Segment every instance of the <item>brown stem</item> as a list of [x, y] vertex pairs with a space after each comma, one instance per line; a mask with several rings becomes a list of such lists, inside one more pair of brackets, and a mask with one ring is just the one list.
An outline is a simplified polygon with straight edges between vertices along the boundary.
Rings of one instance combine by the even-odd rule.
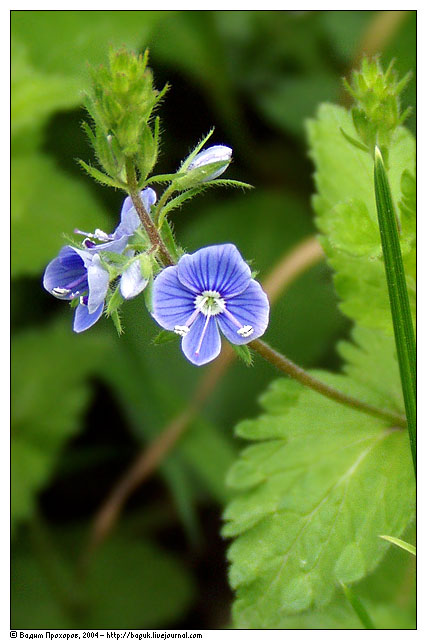
[[160, 257], [164, 265], [167, 266], [175, 264], [173, 259], [163, 241], [158, 230], [145, 208], [139, 194], [135, 171], [133, 164], [131, 160], [126, 160], [126, 167], [127, 185], [129, 190], [129, 194], [132, 200], [133, 204], [148, 235], [153, 248], [158, 249]]
[[390, 421], [395, 425], [403, 428], [407, 426], [406, 419], [401, 415], [387, 409], [381, 409], [346, 394], [345, 394], [313, 377], [303, 369], [261, 340], [257, 339], [249, 343], [249, 346], [266, 360], [272, 364], [282, 372], [297, 380], [302, 384], [327, 397], [337, 402], [348, 406], [356, 410]]

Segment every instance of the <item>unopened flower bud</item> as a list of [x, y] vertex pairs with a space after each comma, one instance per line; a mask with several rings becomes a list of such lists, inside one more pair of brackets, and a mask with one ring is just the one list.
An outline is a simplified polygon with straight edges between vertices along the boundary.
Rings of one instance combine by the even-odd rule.
[[212, 180], [220, 176], [227, 168], [231, 161], [232, 149], [223, 145], [215, 145], [204, 150], [197, 154], [188, 167], [188, 171], [221, 162], [226, 164], [220, 168], [216, 169], [202, 180], [202, 182]]

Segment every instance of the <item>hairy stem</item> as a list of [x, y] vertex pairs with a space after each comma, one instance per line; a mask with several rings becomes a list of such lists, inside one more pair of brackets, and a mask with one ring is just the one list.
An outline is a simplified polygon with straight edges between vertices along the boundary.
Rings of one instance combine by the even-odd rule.
[[281, 371], [300, 382], [300, 383], [329, 398], [339, 403], [350, 407], [356, 410], [390, 421], [395, 425], [403, 428], [407, 426], [405, 418], [401, 415], [387, 409], [381, 409], [364, 402], [358, 399], [343, 393], [315, 378], [283, 355], [272, 348], [262, 340], [258, 339], [249, 343], [249, 346], [266, 360], [272, 364]]
[[159, 232], [145, 208], [139, 195], [137, 179], [136, 180], [135, 169], [131, 160], [127, 159], [126, 162], [126, 173], [128, 190], [134, 206], [148, 235], [152, 245], [154, 248], [158, 249], [160, 258], [165, 266], [173, 265], [175, 263], [160, 235]]

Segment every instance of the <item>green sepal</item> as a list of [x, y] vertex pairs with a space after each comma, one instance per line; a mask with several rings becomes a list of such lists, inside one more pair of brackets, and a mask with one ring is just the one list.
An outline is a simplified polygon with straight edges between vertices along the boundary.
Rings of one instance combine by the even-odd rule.
[[118, 311], [121, 305], [123, 304], [124, 300], [120, 292], [120, 287], [118, 284], [114, 290], [115, 291], [110, 292], [108, 298], [107, 296], [107, 301], [106, 308], [105, 312], [108, 317], [112, 317], [113, 314]]
[[203, 191], [203, 185], [190, 189], [182, 193], [170, 201], [161, 209], [158, 221], [159, 228], [161, 228], [165, 218], [172, 210], [176, 208], [181, 206], [184, 202], [192, 198]]
[[117, 310], [111, 313], [111, 318], [118, 334], [120, 336], [122, 335], [124, 331], [120, 317], [120, 316]]
[[[246, 189], [254, 189], [253, 185], [241, 181], [230, 179], [217, 178], [210, 181], [204, 182], [202, 186], [210, 187], [211, 186], [225, 186], [236, 187]], [[208, 165], [211, 166], [213, 165]]]
[[[214, 162], [189, 170], [184, 176], [173, 181], [174, 188], [180, 191], [192, 188], [201, 184], [211, 184], [210, 177], [215, 172], [228, 166], [230, 162], [229, 160], [222, 160], [220, 161]], [[182, 166], [179, 171], [182, 172]]]
[[215, 129], [213, 127], [205, 137], [201, 139], [192, 152], [187, 157], [183, 162], [180, 168], [180, 171], [184, 171], [187, 169], [191, 162], [200, 151], [213, 134]]
[[152, 314], [153, 310], [152, 298], [153, 288], [153, 281], [151, 278], [143, 291], [143, 294], [146, 307], [149, 313]]
[[171, 254], [172, 258], [176, 261], [178, 261], [182, 254], [176, 244], [172, 229], [168, 221], [166, 220], [162, 223], [161, 231], [161, 236], [168, 250]]
[[367, 146], [349, 135], [344, 131], [342, 127], [340, 127], [340, 131], [346, 140], [351, 144], [357, 148], [367, 152], [369, 152], [369, 150]]
[[162, 330], [153, 338], [152, 343], [157, 346], [169, 343], [178, 341], [181, 337], [173, 331]]
[[242, 360], [248, 367], [253, 366], [253, 355], [248, 346], [246, 345], [238, 345], [230, 343], [232, 347], [238, 358]]
[[78, 162], [83, 169], [92, 177], [98, 182], [106, 186], [122, 189], [126, 189], [125, 183], [117, 179], [112, 178], [101, 171], [89, 165], [82, 160], [78, 158]]
[[143, 182], [152, 170], [157, 160], [158, 149], [155, 137], [152, 133], [148, 123], [143, 129], [140, 140], [139, 147], [136, 157], [136, 162], [140, 176], [141, 183]]

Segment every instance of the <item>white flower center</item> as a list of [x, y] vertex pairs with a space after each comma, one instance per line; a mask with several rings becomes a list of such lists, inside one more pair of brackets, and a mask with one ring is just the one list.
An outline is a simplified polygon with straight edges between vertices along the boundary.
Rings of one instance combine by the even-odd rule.
[[255, 331], [251, 325], [242, 325], [237, 318], [233, 316], [226, 307], [226, 302], [217, 291], [211, 290], [205, 290], [194, 299], [194, 310], [184, 325], [175, 325], [174, 332], [184, 338], [189, 332], [198, 315], [201, 313], [207, 317], [196, 349], [195, 354], [199, 355], [208, 326], [211, 317], [223, 313], [233, 323], [236, 328], [236, 333], [245, 338], [249, 337]]
[[194, 304], [195, 308], [200, 310], [205, 316], [213, 316], [218, 314], [225, 310], [225, 301], [217, 291], [207, 290], [202, 293], [195, 298]]

